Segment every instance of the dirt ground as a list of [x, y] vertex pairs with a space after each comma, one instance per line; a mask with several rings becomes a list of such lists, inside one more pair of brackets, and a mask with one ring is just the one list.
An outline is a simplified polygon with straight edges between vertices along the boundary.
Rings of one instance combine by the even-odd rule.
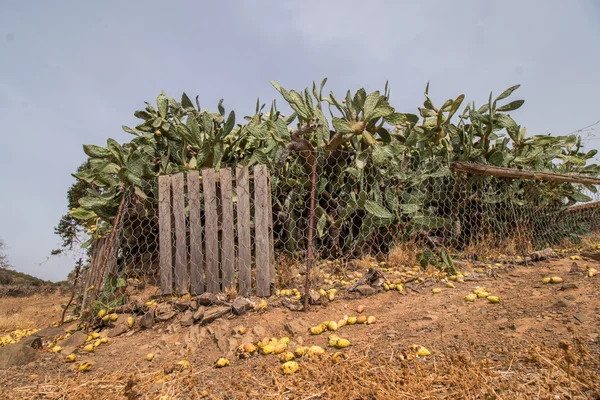
[[65, 304], [70, 299], [57, 291], [51, 294], [36, 294], [26, 297], [0, 297], [0, 334], [18, 329], [23, 329], [40, 328], [48, 326], [54, 321], [59, 320], [62, 312], [61, 304]]
[[[541, 399], [600, 398], [600, 275], [589, 278], [583, 264], [600, 269], [598, 262], [587, 260], [575, 261], [581, 271], [571, 273], [573, 261], [566, 257], [558, 260], [500, 269], [496, 279], [473, 272], [453, 289], [438, 281], [432, 286], [421, 285], [403, 292], [389, 291], [356, 299], [339, 296], [326, 306], [312, 306], [309, 312], [295, 312], [282, 307], [222, 318], [205, 327], [182, 327], [176, 322], [161, 323], [148, 330], [133, 330], [102, 345], [92, 354], [79, 351], [76, 363], [64, 363], [64, 354], [44, 353], [37, 362], [0, 372], [0, 398], [89, 399], [185, 399], [189, 398], [342, 399], [422, 399], [426, 398]], [[319, 345], [326, 349], [327, 356], [298, 359], [299, 372], [283, 376], [277, 355], [259, 355], [243, 360], [229, 353], [230, 366], [219, 369], [214, 367], [215, 360], [242, 342], [259, 340], [263, 337], [291, 337], [290, 347]], [[353, 345], [341, 351], [348, 357], [335, 364], [330, 356], [337, 350], [327, 347], [328, 334], [310, 335], [307, 329], [325, 320], [340, 320], [346, 315], [360, 315], [355, 311], [360, 304], [366, 307], [362, 314], [376, 316], [376, 324], [342, 326], [335, 334], [350, 340]], [[483, 287], [501, 299], [498, 305], [481, 298], [470, 304], [463, 299], [477, 287]], [[414, 358], [410, 347], [416, 343], [432, 351], [430, 356]], [[542, 284], [542, 277], [561, 276], [563, 284]], [[90, 372], [79, 372], [77, 366], [86, 361], [93, 363]], [[190, 368], [179, 370], [172, 366], [182, 360], [188, 360]], [[238, 326], [248, 327], [244, 336], [234, 332]], [[155, 355], [151, 363], [144, 358], [149, 352]], [[434, 294], [432, 288], [440, 288], [442, 293]]]

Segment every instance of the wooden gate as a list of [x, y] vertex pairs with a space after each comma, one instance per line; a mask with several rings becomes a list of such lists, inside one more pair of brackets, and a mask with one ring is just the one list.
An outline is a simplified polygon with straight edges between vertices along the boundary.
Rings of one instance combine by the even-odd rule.
[[[264, 165], [255, 166], [250, 176], [248, 167], [237, 167], [233, 178], [231, 168], [223, 168], [218, 171], [207, 169], [182, 173], [159, 177], [159, 231], [161, 294], [179, 293], [201, 294], [205, 292], [218, 293], [235, 287], [240, 295], [247, 296], [251, 294], [254, 280], [257, 296], [270, 296], [275, 276], [273, 253], [273, 239], [270, 176]], [[251, 272], [255, 267], [255, 279]]]

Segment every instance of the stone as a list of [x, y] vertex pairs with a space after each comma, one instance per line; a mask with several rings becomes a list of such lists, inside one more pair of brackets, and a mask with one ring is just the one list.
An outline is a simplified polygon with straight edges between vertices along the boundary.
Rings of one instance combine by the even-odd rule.
[[309, 304], [319, 304], [320, 299], [320, 295], [317, 293], [313, 291], [312, 290], [309, 294]]
[[363, 295], [372, 295], [376, 293], [376, 289], [374, 288], [369, 285], [360, 285], [355, 289]]
[[186, 310], [182, 316], [180, 322], [182, 327], [188, 327], [192, 325], [194, 321], [193, 318], [193, 314], [191, 310]]
[[6, 369], [15, 366], [24, 365], [34, 361], [37, 358], [38, 352], [29, 345], [21, 343], [7, 344], [0, 349], [0, 369]]
[[252, 302], [249, 299], [241, 297], [237, 297], [234, 301], [232, 305], [232, 310], [235, 315], [242, 315], [252, 308], [253, 306]]
[[190, 302], [190, 308], [195, 311], [196, 310], [198, 309], [198, 302], [195, 300], [194, 300]]
[[40, 330], [22, 339], [19, 343], [34, 348], [39, 348], [43, 347], [42, 339], [50, 339], [60, 335], [63, 335], [65, 332], [64, 328], [59, 326], [60, 327], [48, 327]]
[[142, 329], [151, 329], [153, 326], [154, 322], [154, 318], [153, 314], [150, 310], [140, 317], [140, 321], [139, 319], [138, 324]]
[[259, 325], [257, 325], [252, 328], [252, 330], [253, 334], [259, 338], [262, 338], [266, 336], [266, 330], [263, 326]]
[[202, 319], [202, 325], [207, 324], [212, 322], [226, 314], [230, 312], [232, 308], [225, 306], [218, 306], [216, 307], [212, 307], [206, 310]]
[[171, 319], [176, 316], [177, 313], [175, 311], [171, 311], [163, 314], [158, 315], [158, 319], [161, 321], [167, 321]]
[[181, 312], [182, 312], [188, 309], [189, 308], [191, 308], [191, 301], [183, 300], [181, 301], [176, 301], [174, 304], [175, 309], [176, 309]]
[[216, 302], [216, 296], [212, 293], [207, 293], [204, 293], [196, 298], [197, 305], [198, 304], [202, 306], [209, 306]]
[[570, 301], [566, 299], [558, 299], [554, 304], [554, 308], [569, 308], [573, 307], [573, 302]]
[[573, 262], [570, 269], [569, 274], [572, 274], [579, 275], [583, 274], [583, 271], [579, 266], [577, 262]]
[[302, 324], [299, 321], [293, 320], [284, 324], [284, 328], [290, 335], [294, 336], [304, 332], [306, 330], [305, 329]]
[[565, 283], [561, 286], [560, 290], [564, 291], [567, 290], [577, 289], [579, 287], [574, 283]]
[[63, 353], [67, 354], [71, 353], [66, 349], [74, 349], [84, 344], [86, 340], [88, 335], [81, 331], [78, 331], [73, 334], [67, 338], [58, 342], [57, 345], [63, 347]]
[[577, 313], [573, 315], [574, 316], [572, 317], [581, 323], [587, 322], [588, 318], [585, 314], [581, 313]]
[[196, 322], [200, 320], [202, 320], [203, 317], [206, 309], [204, 306], [199, 306], [193, 313], [193, 320]]
[[544, 249], [539, 251], [533, 252], [530, 256], [533, 261], [540, 261], [547, 260], [547, 259], [555, 257], [554, 249], [550, 248], [546, 248]]
[[129, 317], [133, 317], [133, 315], [129, 314], [121, 314], [115, 323], [114, 327], [109, 330], [107, 334], [108, 337], [115, 337], [120, 335], [128, 331], [130, 328], [128, 324], [127, 320]]

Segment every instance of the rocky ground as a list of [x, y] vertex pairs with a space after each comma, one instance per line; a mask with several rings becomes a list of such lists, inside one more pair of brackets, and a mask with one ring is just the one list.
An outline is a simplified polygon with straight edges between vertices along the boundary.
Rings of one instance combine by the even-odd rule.
[[[491, 273], [461, 263], [458, 268], [467, 274], [453, 281], [408, 270], [397, 272], [399, 281], [404, 281], [403, 290], [384, 290], [380, 282], [371, 282], [375, 287], [355, 292], [339, 291], [333, 301], [324, 300], [329, 294], [317, 296], [309, 311], [291, 311], [296, 303], [274, 296], [265, 303], [239, 299], [233, 304], [212, 295], [146, 304], [123, 310], [117, 319], [104, 329], [97, 329], [98, 337], [88, 341], [88, 334], [78, 331], [78, 322], [40, 331], [18, 343], [0, 348], [0, 398], [164, 398], [427, 398], [600, 398], [600, 275], [589, 277], [588, 268], [600, 269], [592, 257], [561, 258], [530, 262], [528, 266], [503, 264]], [[326, 356], [298, 358], [298, 373], [283, 376], [277, 354], [238, 357], [236, 349], [244, 343], [256, 343], [264, 338], [289, 338], [288, 350], [319, 345], [326, 350]], [[341, 350], [328, 347], [328, 333], [312, 336], [308, 330], [324, 321], [336, 321], [359, 315], [376, 317], [376, 323], [341, 326], [334, 334], [350, 340], [351, 346]], [[464, 296], [483, 289], [500, 299], [496, 305], [483, 297], [469, 303]], [[90, 354], [82, 348], [103, 338], [109, 338]], [[431, 352], [430, 356], [416, 357], [414, 345], [422, 346]], [[231, 364], [223, 368], [215, 368], [215, 360], [225, 356]], [[562, 283], [543, 283], [543, 277], [562, 277]], [[394, 272], [385, 267], [387, 283], [393, 283]], [[65, 355], [76, 354], [75, 362], [65, 363]], [[66, 332], [73, 332], [66, 339], [54, 340]], [[51, 352], [54, 345], [62, 346], [59, 353]], [[91, 366], [87, 372], [80, 371], [82, 364]], [[357, 310], [359, 305], [365, 308], [361, 314]], [[345, 356], [332, 356], [339, 351]]]

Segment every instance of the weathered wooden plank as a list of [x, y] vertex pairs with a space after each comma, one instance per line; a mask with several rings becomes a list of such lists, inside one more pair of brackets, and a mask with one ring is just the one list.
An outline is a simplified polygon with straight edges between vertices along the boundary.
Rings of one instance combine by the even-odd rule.
[[179, 294], [188, 293], [189, 283], [189, 275], [187, 267], [187, 246], [186, 223], [184, 195], [184, 177], [183, 173], [177, 173], [171, 177], [173, 200], [174, 228], [175, 232], [175, 257], [174, 274], [175, 288]]
[[235, 287], [234, 276], [235, 254], [234, 231], [234, 220], [232, 194], [232, 174], [230, 168], [224, 168], [220, 170], [220, 183], [222, 211], [222, 222], [221, 226], [222, 230], [221, 253], [222, 284], [223, 291]]
[[169, 176], [160, 176], [158, 181], [159, 183], [159, 238], [161, 289], [161, 294], [172, 294], [172, 248], [171, 225], [171, 180]]
[[213, 293], [220, 293], [219, 268], [218, 228], [217, 200], [215, 182], [215, 173], [214, 169], [202, 169], [204, 198], [205, 204], [205, 232], [206, 254], [206, 269], [207, 291]]
[[266, 167], [263, 165], [254, 166], [255, 188], [255, 249], [256, 271], [256, 286], [257, 296], [266, 297], [270, 295], [270, 259], [269, 250], [268, 209], [268, 180]]
[[275, 265], [274, 244], [273, 217], [273, 213], [271, 191], [271, 181], [270, 172], [266, 169], [267, 177], [267, 209], [268, 219], [269, 241], [269, 253], [270, 275], [270, 281], [271, 295], [274, 295], [276, 290], [276, 269]]
[[200, 210], [199, 177], [199, 172], [195, 170], [188, 172], [187, 177], [189, 216], [190, 252], [190, 290], [192, 294], [202, 294], [204, 291], [204, 280], [203, 275], [204, 271], [202, 241], [202, 227]]
[[252, 285], [251, 274], [251, 242], [250, 219], [250, 196], [249, 181], [248, 177], [249, 173], [248, 167], [236, 167], [237, 218], [238, 261], [238, 279], [239, 287], [238, 291], [241, 296], [250, 296]]

